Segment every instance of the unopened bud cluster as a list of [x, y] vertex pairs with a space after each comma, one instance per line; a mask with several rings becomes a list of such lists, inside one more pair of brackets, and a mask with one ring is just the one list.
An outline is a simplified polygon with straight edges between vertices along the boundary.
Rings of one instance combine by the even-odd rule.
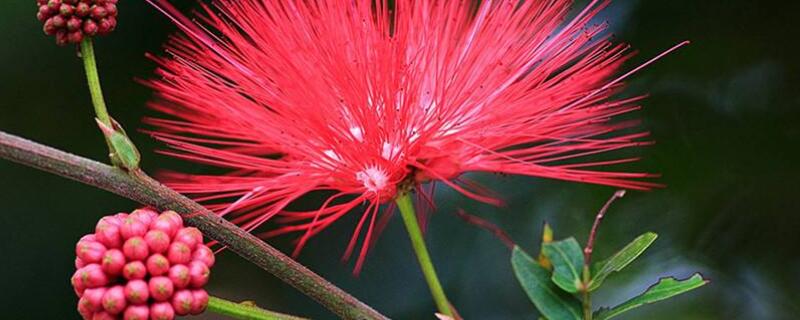
[[208, 305], [209, 297], [203, 287], [209, 281], [210, 269], [215, 261], [214, 253], [204, 244], [201, 232], [194, 227], [184, 227], [182, 217], [171, 210], [160, 214], [148, 209], [140, 209], [128, 214], [123, 213], [104, 217], [98, 222], [94, 233], [82, 237], [77, 244], [75, 265], [77, 269], [71, 281], [79, 300], [78, 311], [84, 319], [171, 320], [176, 316], [202, 313]]
[[57, 45], [75, 44], [79, 43], [86, 37], [108, 34], [116, 28], [118, 11], [116, 4], [118, 0], [37, 0], [38, 8], [37, 18], [44, 23], [43, 29], [46, 34], [55, 36]]

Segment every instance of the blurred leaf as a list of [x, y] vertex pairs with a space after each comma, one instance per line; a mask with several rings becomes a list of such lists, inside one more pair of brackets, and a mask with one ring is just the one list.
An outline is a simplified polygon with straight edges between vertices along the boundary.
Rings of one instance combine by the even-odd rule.
[[532, 302], [543, 316], [550, 320], [580, 320], [582, 317], [579, 303], [575, 298], [560, 290], [550, 280], [550, 272], [543, 268], [532, 258], [518, 247], [515, 247], [513, 251], [511, 261], [516, 277]]
[[581, 276], [584, 262], [584, 258], [582, 250], [576, 240], [572, 237], [565, 240], [558, 241], [543, 245], [542, 249], [545, 256], [550, 260], [554, 267], [554, 272], [552, 277], [552, 281], [561, 288], [566, 291], [572, 293], [577, 293], [582, 286]]
[[[542, 236], [542, 248], [544, 244], [551, 243], [553, 239], [553, 233], [552, 229], [549, 224], [545, 222], [543, 227]], [[540, 249], [540, 253], [537, 259], [540, 265], [549, 271], [552, 271], [553, 267], [551, 261], [543, 254], [543, 249]]]
[[600, 287], [605, 278], [613, 272], [617, 272], [621, 270], [633, 261], [645, 251], [657, 238], [657, 234], [649, 232], [639, 236], [609, 258], [594, 265], [592, 272], [592, 279], [589, 284], [589, 290], [593, 291]]
[[611, 309], [602, 309], [596, 312], [595, 320], [606, 320], [638, 307], [666, 299], [687, 292], [705, 285], [708, 281], [702, 278], [701, 274], [696, 274], [685, 280], [678, 280], [672, 277], [667, 278], [663, 278], [656, 284], [647, 289], [644, 293], [630, 300]]

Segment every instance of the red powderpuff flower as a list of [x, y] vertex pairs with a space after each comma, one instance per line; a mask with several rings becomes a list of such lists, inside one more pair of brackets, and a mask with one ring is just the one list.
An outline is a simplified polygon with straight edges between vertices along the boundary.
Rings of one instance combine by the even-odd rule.
[[[396, 0], [392, 6], [385, 1], [355, 0], [217, 0], [196, 17], [202, 24], [183, 16], [165, 0], [148, 0], [177, 23], [183, 34], [173, 37], [167, 48], [170, 57], [158, 58], [160, 79], [147, 82], [161, 98], [151, 106], [169, 117], [145, 119], [156, 128], [151, 134], [170, 145], [168, 155], [225, 169], [223, 173], [203, 175], [166, 174], [165, 180], [171, 187], [196, 199], [250, 231], [274, 217], [283, 226], [263, 236], [302, 232], [297, 251], [307, 239], [363, 203], [367, 203], [345, 255], [349, 256], [363, 229], [367, 229], [357, 269], [373, 236], [379, 206], [409, 187], [439, 181], [478, 201], [499, 202], [461, 175], [466, 172], [494, 172], [574, 181], [634, 189], [647, 189], [657, 185], [643, 180], [652, 174], [600, 170], [596, 167], [631, 162], [636, 158], [583, 160], [590, 156], [645, 144], [639, 141], [646, 133], [629, 133], [634, 122], [610, 122], [613, 117], [639, 109], [639, 98], [613, 99], [626, 75], [613, 78], [629, 55], [628, 46], [611, 44], [605, 25], [589, 23], [608, 2], [594, 0], [574, 17], [567, 19], [572, 1], [468, 1]], [[333, 192], [318, 209], [304, 212], [286, 210], [287, 205], [312, 191]], [[426, 189], [416, 188], [427, 199]]]
[[[183, 227], [182, 217], [171, 210], [160, 214], [147, 209], [139, 209], [130, 214], [123, 213], [104, 217], [98, 222], [94, 233], [82, 237], [76, 245], [76, 271], [71, 280], [76, 294], [79, 298], [78, 311], [84, 319], [123, 319], [127, 320], [174, 319], [175, 315], [199, 314], [205, 310], [208, 304], [208, 294], [203, 288], [208, 280], [211, 268], [215, 261], [213, 252], [203, 242], [202, 235], [197, 228]], [[165, 257], [161, 254], [168, 248], [179, 247], [186, 251]]]

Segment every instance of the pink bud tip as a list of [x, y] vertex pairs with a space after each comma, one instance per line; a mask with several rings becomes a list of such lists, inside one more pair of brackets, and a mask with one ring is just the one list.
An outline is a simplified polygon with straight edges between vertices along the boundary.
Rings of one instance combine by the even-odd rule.
[[123, 247], [123, 251], [126, 257], [130, 260], [142, 261], [148, 258], [149, 252], [148, 246], [143, 237], [136, 236], [129, 239], [124, 243]]
[[205, 311], [208, 305], [209, 299], [209, 295], [205, 290], [202, 289], [192, 290], [193, 300], [193, 304], [189, 314], [195, 315], [199, 314]]
[[177, 232], [178, 228], [170, 219], [166, 218], [161, 218], [164, 216], [159, 216], [156, 220], [152, 222], [151, 226], [151, 230], [159, 230], [165, 232], [169, 237], [173, 237]]
[[119, 248], [122, 244], [122, 238], [120, 234], [118, 225], [113, 224], [109, 223], [103, 223], [101, 219], [101, 221], [96, 228], [96, 233], [95, 233], [97, 241], [101, 243], [108, 248]]
[[198, 244], [202, 244], [202, 234], [197, 228], [191, 227], [186, 227], [178, 230], [173, 241], [185, 243], [192, 251], [196, 246]]
[[173, 242], [170, 246], [168, 250], [167, 257], [171, 264], [186, 264], [190, 262], [192, 257], [192, 253], [190, 247], [184, 243], [180, 242]]
[[192, 287], [197, 288], [202, 288], [208, 282], [210, 274], [210, 269], [204, 263], [197, 261], [192, 261], [189, 265], [189, 274], [191, 278], [190, 283]]
[[94, 315], [92, 318], [92, 320], [116, 320], [116, 317], [110, 313], [109, 313], [105, 311], [101, 311], [94, 314]]
[[103, 302], [102, 300], [107, 290], [105, 287], [98, 287], [100, 288], [86, 289], [80, 303], [84, 303], [87, 309], [93, 312], [97, 312], [103, 310]]
[[116, 249], [112, 249], [107, 251], [103, 257], [102, 262], [102, 268], [105, 273], [109, 275], [119, 275], [122, 271], [124, 267], [126, 262], [124, 254], [120, 250]]
[[176, 289], [181, 289], [185, 288], [189, 285], [191, 278], [189, 272], [189, 268], [185, 265], [181, 264], [177, 264], [172, 266], [169, 271], [168, 276], [173, 283]]
[[120, 233], [124, 239], [129, 239], [135, 237], [143, 237], [148, 230], [148, 225], [146, 225], [138, 218], [134, 216], [130, 216], [124, 219], [120, 227]]
[[172, 320], [175, 318], [175, 314], [174, 310], [172, 306], [169, 302], [162, 302], [158, 303], [155, 303], [151, 305], [150, 311], [150, 315], [152, 320]]
[[123, 317], [124, 320], [148, 320], [150, 313], [150, 308], [146, 305], [136, 305], [134, 306], [129, 306], [125, 311]]
[[122, 271], [123, 277], [129, 280], [142, 279], [146, 277], [147, 273], [147, 269], [144, 263], [140, 261], [134, 261], [127, 263], [124, 267]]
[[170, 243], [170, 239], [166, 232], [159, 230], [151, 230], [146, 233], [144, 238], [149, 248], [151, 253], [164, 253], [168, 250]]
[[169, 278], [162, 276], [150, 278], [149, 287], [150, 295], [154, 300], [159, 301], [166, 301], [172, 296], [174, 291], [174, 287], [172, 282]]
[[147, 270], [151, 276], [159, 276], [164, 274], [168, 272], [170, 267], [169, 259], [160, 254], [155, 254], [150, 256], [147, 260], [146, 264], [147, 266]]
[[103, 296], [102, 300], [102, 304], [105, 311], [111, 314], [115, 315], [121, 313], [126, 308], [127, 304], [125, 297], [124, 290], [123, 286], [117, 285], [107, 290]]
[[211, 249], [204, 245], [199, 245], [193, 253], [192, 260], [199, 261], [205, 263], [209, 268], [213, 266], [215, 262], [215, 255]]
[[149, 286], [147, 282], [143, 280], [132, 280], [127, 283], [124, 288], [125, 298], [132, 304], [141, 304], [146, 303], [149, 298]]
[[130, 216], [135, 218], [142, 222], [148, 228], [152, 222], [158, 217], [158, 213], [150, 209], [144, 208], [138, 209], [133, 211]]
[[86, 263], [93, 263], [100, 262], [104, 255], [106, 250], [105, 246], [99, 242], [91, 240], [80, 240], [76, 246], [76, 254], [79, 259]]
[[191, 311], [194, 298], [190, 290], [178, 290], [173, 296], [172, 301], [172, 305], [174, 310], [177, 315], [188, 315]]
[[81, 285], [86, 288], [94, 288], [104, 286], [108, 284], [109, 280], [107, 276], [103, 271], [101, 266], [97, 264], [90, 264], [78, 270], [76, 275]]

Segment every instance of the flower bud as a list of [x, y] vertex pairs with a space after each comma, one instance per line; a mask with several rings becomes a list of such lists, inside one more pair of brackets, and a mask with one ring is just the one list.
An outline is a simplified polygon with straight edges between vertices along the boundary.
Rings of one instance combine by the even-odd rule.
[[142, 237], [137, 236], [131, 238], [126, 241], [123, 246], [123, 250], [125, 257], [129, 260], [133, 260], [140, 261], [144, 260], [148, 258], [149, 252], [148, 246], [145, 241]]
[[204, 286], [208, 281], [210, 275], [210, 271], [208, 267], [204, 263], [197, 261], [192, 261], [189, 265], [189, 275], [191, 279], [190, 282], [191, 286], [195, 288], [200, 288]]
[[146, 277], [147, 273], [147, 269], [144, 263], [140, 261], [133, 261], [126, 264], [123, 269], [122, 272], [124, 278], [129, 280], [142, 279]]
[[102, 268], [105, 273], [109, 275], [119, 275], [124, 267], [126, 262], [124, 254], [120, 250], [116, 249], [113, 249], [106, 251], [102, 261]]
[[81, 299], [88, 309], [93, 312], [97, 312], [103, 310], [103, 304], [102, 300], [107, 290], [105, 287], [100, 287], [98, 288], [94, 288], [85, 290], [83, 297]]
[[169, 259], [160, 254], [154, 254], [149, 257], [146, 262], [148, 273], [153, 276], [159, 276], [165, 274], [169, 271], [170, 267]]
[[202, 234], [197, 228], [191, 227], [183, 228], [179, 229], [175, 236], [174, 241], [181, 242], [185, 243], [188, 246], [190, 250], [193, 250], [198, 243], [202, 243]]
[[98, 34], [108, 34], [116, 28], [118, 12], [116, 1], [106, 0], [51, 0], [47, 1], [37, 1], [37, 9], [36, 18], [44, 23], [43, 30], [47, 35], [55, 35], [57, 44], [62, 45], [69, 43], [78, 43], [88, 36], [94, 36]]
[[149, 287], [150, 295], [155, 301], [165, 301], [169, 299], [174, 293], [174, 287], [172, 282], [169, 278], [162, 276], [158, 276], [150, 279], [149, 283]]
[[205, 263], [209, 268], [213, 266], [215, 262], [215, 256], [212, 250], [206, 246], [202, 245], [197, 247], [193, 253], [192, 258], [195, 261], [199, 261]]
[[191, 278], [189, 272], [189, 268], [185, 265], [181, 264], [177, 264], [172, 266], [169, 271], [168, 276], [173, 283], [176, 289], [181, 289], [185, 288], [189, 285]]
[[107, 290], [103, 296], [102, 301], [103, 309], [107, 312], [113, 315], [119, 314], [124, 310], [127, 305], [124, 292], [124, 288], [120, 285], [116, 285]]
[[106, 247], [102, 244], [98, 242], [90, 240], [83, 241], [79, 241], [76, 247], [76, 256], [80, 259], [85, 263], [93, 263], [100, 262], [104, 255], [106, 251]]
[[193, 300], [192, 307], [189, 314], [195, 315], [199, 314], [205, 311], [208, 305], [209, 299], [209, 295], [205, 290], [201, 289], [192, 290]]
[[122, 238], [119, 232], [119, 228], [118, 224], [104, 223], [101, 221], [98, 225], [95, 233], [97, 241], [101, 243], [108, 248], [119, 248], [122, 244]]
[[173, 296], [172, 301], [172, 305], [174, 310], [176, 314], [181, 316], [189, 314], [192, 308], [193, 300], [193, 296], [190, 290], [178, 290]]
[[150, 312], [150, 316], [152, 320], [172, 320], [175, 318], [175, 314], [174, 310], [169, 302], [158, 302], [160, 303], [155, 303], [151, 305]]
[[94, 263], [85, 266], [77, 271], [76, 270], [76, 275], [80, 284], [86, 288], [94, 288], [107, 285], [109, 280], [105, 273], [103, 271], [100, 265]]
[[124, 239], [129, 239], [135, 237], [143, 237], [148, 230], [148, 226], [146, 225], [138, 218], [129, 216], [124, 220], [120, 227], [120, 233]]
[[149, 320], [150, 308], [146, 305], [134, 305], [132, 306], [128, 306], [125, 311], [123, 315], [123, 320]]
[[166, 232], [159, 230], [151, 230], [146, 233], [144, 238], [146, 242], [151, 253], [164, 253], [168, 250], [170, 243], [170, 239]]
[[106, 311], [102, 311], [95, 313], [92, 318], [92, 320], [116, 320], [115, 316], [111, 314]]
[[133, 280], [128, 282], [125, 286], [124, 290], [125, 298], [132, 304], [141, 304], [146, 303], [149, 298], [149, 287], [148, 283], [143, 280]]
[[187, 244], [180, 242], [173, 242], [170, 246], [168, 250], [167, 257], [171, 264], [186, 264], [191, 261], [192, 254], [191, 250]]

